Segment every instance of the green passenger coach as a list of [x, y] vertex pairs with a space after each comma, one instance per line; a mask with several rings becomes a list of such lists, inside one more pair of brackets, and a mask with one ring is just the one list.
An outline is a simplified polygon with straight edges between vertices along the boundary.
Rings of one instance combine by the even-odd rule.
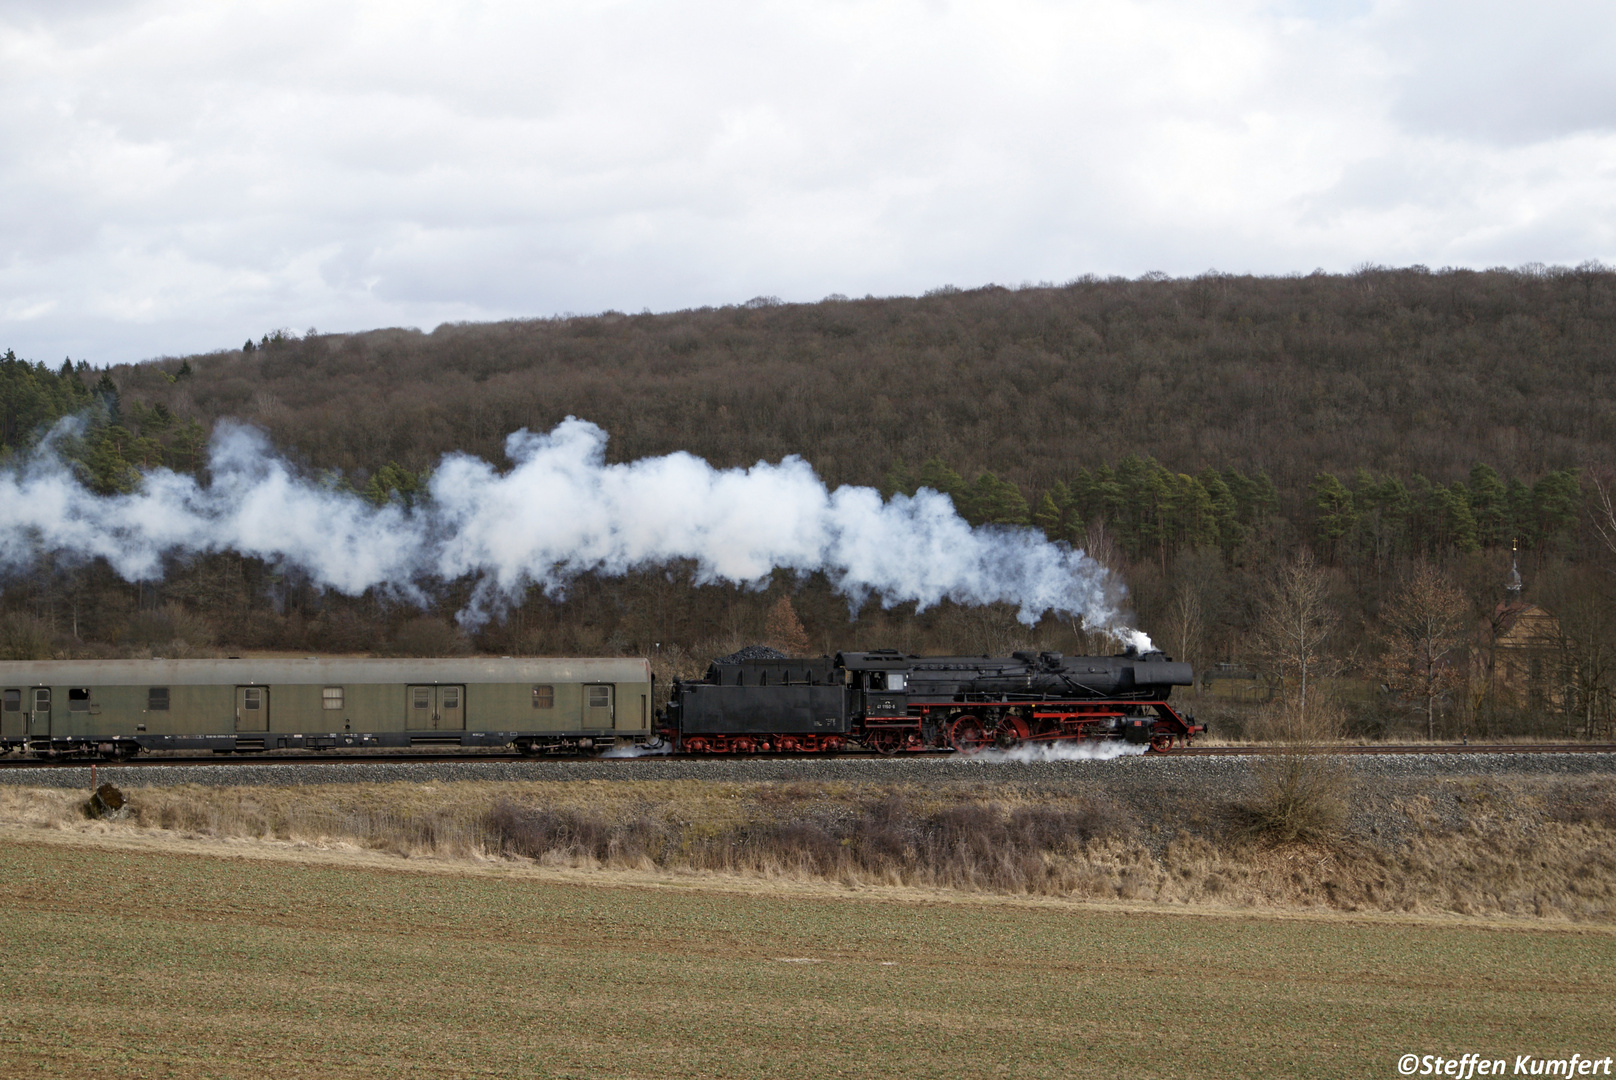
[[654, 689], [650, 663], [642, 658], [462, 658], [398, 659], [311, 659], [147, 660], [0, 662], [0, 750], [53, 756], [83, 754], [123, 760], [143, 751], [175, 750], [241, 752], [350, 747], [515, 747], [527, 753], [595, 751], [653, 740]]

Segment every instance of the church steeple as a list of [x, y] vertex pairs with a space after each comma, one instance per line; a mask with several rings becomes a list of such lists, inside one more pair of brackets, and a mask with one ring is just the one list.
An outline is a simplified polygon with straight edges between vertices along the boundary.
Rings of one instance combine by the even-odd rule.
[[1522, 589], [1522, 579], [1518, 569], [1518, 559], [1516, 553], [1518, 549], [1518, 540], [1512, 546], [1512, 568], [1506, 580], [1507, 603], [1514, 605], [1520, 601]]

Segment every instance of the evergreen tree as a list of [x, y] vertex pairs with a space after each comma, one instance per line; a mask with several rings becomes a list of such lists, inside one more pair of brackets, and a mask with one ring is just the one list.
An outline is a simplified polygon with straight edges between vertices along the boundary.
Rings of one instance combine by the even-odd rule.
[[1454, 481], [1444, 492], [1444, 530], [1448, 545], [1466, 554], [1477, 549], [1477, 528], [1471, 506], [1471, 497], [1468, 487], [1461, 481]]
[[1478, 462], [1471, 468], [1469, 485], [1472, 513], [1476, 524], [1477, 542], [1484, 547], [1503, 547], [1511, 540], [1508, 490], [1498, 473], [1488, 465]]
[[1242, 543], [1247, 534], [1247, 528], [1240, 522], [1239, 506], [1225, 479], [1214, 469], [1209, 467], [1199, 474], [1198, 479], [1211, 503], [1217, 537], [1216, 543], [1227, 555]]
[[894, 461], [884, 477], [880, 490], [883, 498], [890, 499], [897, 494], [912, 496], [918, 487], [911, 471], [902, 458], [894, 459]]
[[1043, 494], [1033, 515], [1033, 523], [1051, 540], [1063, 539], [1063, 526], [1064, 514], [1052, 491]]
[[981, 473], [970, 491], [969, 508], [965, 515], [973, 524], [1027, 525], [1030, 521], [1028, 505], [1019, 488], [1014, 483], [1000, 480], [990, 472]]
[[1352, 491], [1331, 473], [1318, 473], [1309, 487], [1308, 505], [1314, 512], [1316, 534], [1328, 543], [1332, 551], [1338, 551], [1343, 539], [1349, 536], [1358, 520], [1358, 512]]
[[1212, 497], [1198, 479], [1187, 474], [1177, 474], [1174, 479], [1173, 504], [1176, 537], [1184, 544], [1193, 547], [1210, 547], [1219, 545], [1220, 537], [1217, 518]]
[[1509, 519], [1511, 527], [1510, 541], [1519, 540], [1529, 546], [1536, 540], [1537, 534], [1534, 523], [1534, 508], [1531, 488], [1518, 478], [1511, 478], [1507, 486], [1507, 499]]
[[1091, 501], [1086, 508], [1085, 517], [1091, 519], [1098, 516], [1114, 527], [1120, 527], [1128, 497], [1115, 472], [1109, 466], [1103, 465], [1094, 470], [1091, 491]]
[[964, 479], [940, 457], [933, 457], [923, 464], [919, 473], [915, 480], [917, 487], [926, 487], [943, 494], [953, 495], [966, 487]]
[[1531, 494], [1536, 535], [1539, 543], [1553, 543], [1577, 526], [1582, 508], [1582, 493], [1577, 473], [1572, 470], [1547, 473], [1533, 485]]
[[394, 462], [390, 461], [372, 474], [363, 492], [363, 496], [378, 507], [396, 500], [406, 506], [412, 506], [425, 490], [425, 474], [417, 475]]

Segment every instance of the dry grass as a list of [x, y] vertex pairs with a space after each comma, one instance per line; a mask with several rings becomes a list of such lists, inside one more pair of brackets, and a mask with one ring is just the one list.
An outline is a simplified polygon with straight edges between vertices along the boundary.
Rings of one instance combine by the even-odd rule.
[[[1424, 795], [1400, 799], [1390, 810], [1399, 839], [1358, 836], [1290, 821], [1290, 843], [1251, 835], [1251, 802], [1209, 808], [1197, 818], [1168, 807], [1148, 816], [1105, 798], [1064, 794], [823, 783], [602, 782], [131, 788], [127, 822], [89, 821], [82, 794], [52, 789], [0, 788], [0, 824], [183, 839], [211, 838], [375, 851], [399, 857], [669, 873], [697, 872], [848, 885], [939, 888], [963, 892], [1254, 908], [1436, 913], [1616, 921], [1616, 802], [1594, 782], [1463, 782], [1453, 789], [1464, 813], [1456, 820]], [[1332, 786], [1327, 794], [1351, 802], [1355, 794]], [[1164, 833], [1163, 820], [1183, 826]]]

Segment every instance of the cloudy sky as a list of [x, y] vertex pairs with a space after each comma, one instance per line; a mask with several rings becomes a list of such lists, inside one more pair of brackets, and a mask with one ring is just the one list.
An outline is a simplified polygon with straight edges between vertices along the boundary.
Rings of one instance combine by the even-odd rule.
[[275, 0], [0, 0], [0, 348], [54, 364], [66, 356], [102, 363], [234, 346], [276, 327], [334, 331], [570, 312], [665, 310], [775, 295], [791, 301], [1112, 274], [1348, 270], [1364, 262], [1476, 267], [1616, 259], [1616, 9], [1610, 2], [1207, 0], [729, 3]]

